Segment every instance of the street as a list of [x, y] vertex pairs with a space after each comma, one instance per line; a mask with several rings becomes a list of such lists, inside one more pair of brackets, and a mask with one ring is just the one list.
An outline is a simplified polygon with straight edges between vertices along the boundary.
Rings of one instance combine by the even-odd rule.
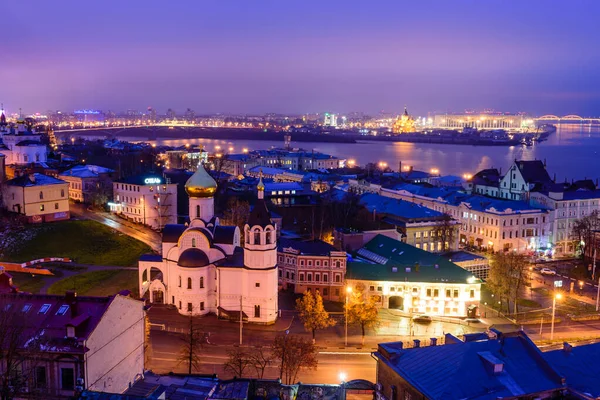
[[106, 212], [96, 211], [89, 210], [86, 205], [75, 203], [70, 203], [70, 211], [75, 218], [86, 219], [93, 220], [108, 226], [120, 232], [136, 239], [150, 246], [155, 251], [160, 253], [161, 249], [161, 235], [147, 227], [133, 223]]
[[[349, 379], [366, 379], [375, 382], [375, 361], [371, 356], [370, 351], [320, 351], [318, 355], [319, 362], [317, 370], [312, 371], [301, 371], [299, 379], [305, 383], [340, 383], [339, 374], [344, 372]], [[151, 358], [150, 363], [147, 367], [157, 373], [180, 372], [186, 372], [186, 364], [178, 362], [178, 356], [181, 344], [181, 334], [153, 330], [151, 337]], [[195, 373], [211, 374], [216, 373], [219, 377], [227, 379], [234, 377], [229, 373], [223, 370], [223, 365], [228, 359], [227, 354], [234, 346], [222, 346], [206, 344], [203, 349], [206, 353], [201, 358], [201, 369]], [[266, 371], [265, 378], [275, 379], [279, 377], [279, 365], [271, 364]], [[256, 376], [254, 371], [249, 371], [249, 376]]]

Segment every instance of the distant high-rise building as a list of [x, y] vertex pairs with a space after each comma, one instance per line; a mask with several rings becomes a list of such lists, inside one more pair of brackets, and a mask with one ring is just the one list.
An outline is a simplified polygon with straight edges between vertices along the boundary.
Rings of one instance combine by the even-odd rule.
[[339, 117], [335, 114], [325, 113], [324, 116], [324, 124], [322, 125], [327, 126], [336, 127], [337, 125], [337, 117]]
[[184, 116], [187, 121], [193, 121], [195, 118], [195, 111], [190, 108], [187, 108], [187, 109]]
[[176, 113], [173, 109], [169, 108], [166, 113], [166, 117], [171, 120], [176, 118]]
[[149, 121], [156, 122], [157, 118], [157, 114], [155, 109], [150, 106], [147, 109], [147, 114]]

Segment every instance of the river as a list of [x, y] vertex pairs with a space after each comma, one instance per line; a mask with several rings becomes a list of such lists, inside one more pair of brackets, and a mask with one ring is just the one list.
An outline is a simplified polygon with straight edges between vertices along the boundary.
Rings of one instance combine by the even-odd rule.
[[[438, 169], [442, 175], [450, 174], [455, 175], [472, 174], [482, 169], [491, 167], [507, 169], [514, 159], [532, 160], [534, 159], [547, 160], [547, 168], [551, 176], [556, 175], [557, 181], [588, 178], [600, 178], [600, 126], [572, 124], [573, 125], [559, 125], [557, 131], [549, 136], [548, 140], [530, 147], [520, 146], [479, 146], [440, 144], [361, 141], [355, 144], [337, 143], [328, 143], [292, 142], [292, 146], [331, 154], [341, 158], [352, 159], [361, 165], [371, 162], [386, 162], [392, 169], [397, 170], [400, 161], [404, 165], [412, 165], [415, 169], [428, 171], [434, 168]], [[220, 151], [224, 153], [241, 153], [244, 148], [251, 150], [283, 146], [282, 142], [268, 141], [196, 139], [158, 139], [157, 145], [180, 146], [186, 143], [195, 144], [203, 144], [208, 151]], [[124, 136], [120, 139], [135, 141], [140, 138], [129, 138]]]

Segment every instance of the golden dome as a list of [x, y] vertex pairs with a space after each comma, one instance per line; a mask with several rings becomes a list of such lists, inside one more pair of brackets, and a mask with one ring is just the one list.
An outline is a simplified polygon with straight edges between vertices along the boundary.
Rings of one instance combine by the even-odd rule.
[[188, 180], [185, 185], [185, 189], [189, 197], [202, 198], [213, 197], [215, 193], [217, 188], [217, 184], [215, 180], [211, 177], [205, 169], [201, 163], [197, 170]]
[[257, 190], [262, 191], [266, 190], [265, 189], [265, 186], [262, 179], [262, 170], [261, 172], [258, 184], [257, 185]]

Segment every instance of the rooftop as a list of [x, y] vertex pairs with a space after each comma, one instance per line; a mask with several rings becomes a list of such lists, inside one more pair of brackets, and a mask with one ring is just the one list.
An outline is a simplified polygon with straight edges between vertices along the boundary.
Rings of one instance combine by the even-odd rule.
[[63, 184], [67, 184], [67, 182], [60, 180], [50, 176], [39, 173], [34, 173], [34, 174], [19, 176], [21, 177], [14, 178], [5, 182], [6, 185], [24, 187], [44, 186], [48, 185]]
[[392, 215], [399, 218], [409, 220], [435, 220], [443, 218], [444, 214], [442, 213], [415, 203], [403, 200], [387, 197], [372, 193], [366, 193], [361, 196], [360, 203], [366, 207], [369, 212], [375, 212], [383, 214]]
[[333, 246], [325, 242], [318, 240], [309, 241], [293, 240], [288, 239], [284, 238], [278, 238], [278, 251], [282, 252], [284, 249], [291, 248], [298, 251], [303, 255], [319, 255], [328, 256], [330, 252], [334, 252], [339, 251]]
[[[13, 310], [23, 316], [26, 320], [23, 336], [22, 346], [27, 347], [32, 341], [43, 340], [43, 350], [54, 352], [64, 352], [83, 353], [88, 350], [81, 346], [81, 341], [88, 338], [102, 318], [115, 296], [105, 297], [79, 297], [73, 292], [66, 295], [53, 295], [18, 293], [6, 294], [0, 294], [0, 307], [6, 311]], [[68, 324], [75, 327], [75, 338], [66, 338], [66, 328]]]
[[115, 171], [114, 170], [107, 168], [99, 166], [93, 165], [79, 165], [65, 171], [60, 174], [62, 176], [72, 176], [80, 178], [90, 178], [97, 177], [102, 174], [109, 174]]
[[600, 381], [597, 379], [600, 374], [600, 343], [597, 343], [573, 347], [565, 343], [562, 349], [542, 353], [543, 358], [562, 374], [566, 377], [569, 388], [578, 392], [588, 394], [593, 398], [600, 398]]
[[472, 283], [479, 282], [471, 273], [451, 262], [447, 258], [425, 251], [380, 234], [372, 239], [352, 256], [353, 260], [347, 264], [347, 279], [379, 281], [416, 282], [433, 282]]
[[501, 398], [513, 398], [547, 392], [557, 391], [564, 388], [564, 379], [542, 356], [541, 352], [523, 332], [508, 334], [502, 334], [496, 339], [477, 340], [465, 342], [454, 340], [449, 344], [408, 349], [402, 349], [399, 342], [380, 344], [376, 356], [427, 398], [432, 400], [461, 399], [495, 400]]

